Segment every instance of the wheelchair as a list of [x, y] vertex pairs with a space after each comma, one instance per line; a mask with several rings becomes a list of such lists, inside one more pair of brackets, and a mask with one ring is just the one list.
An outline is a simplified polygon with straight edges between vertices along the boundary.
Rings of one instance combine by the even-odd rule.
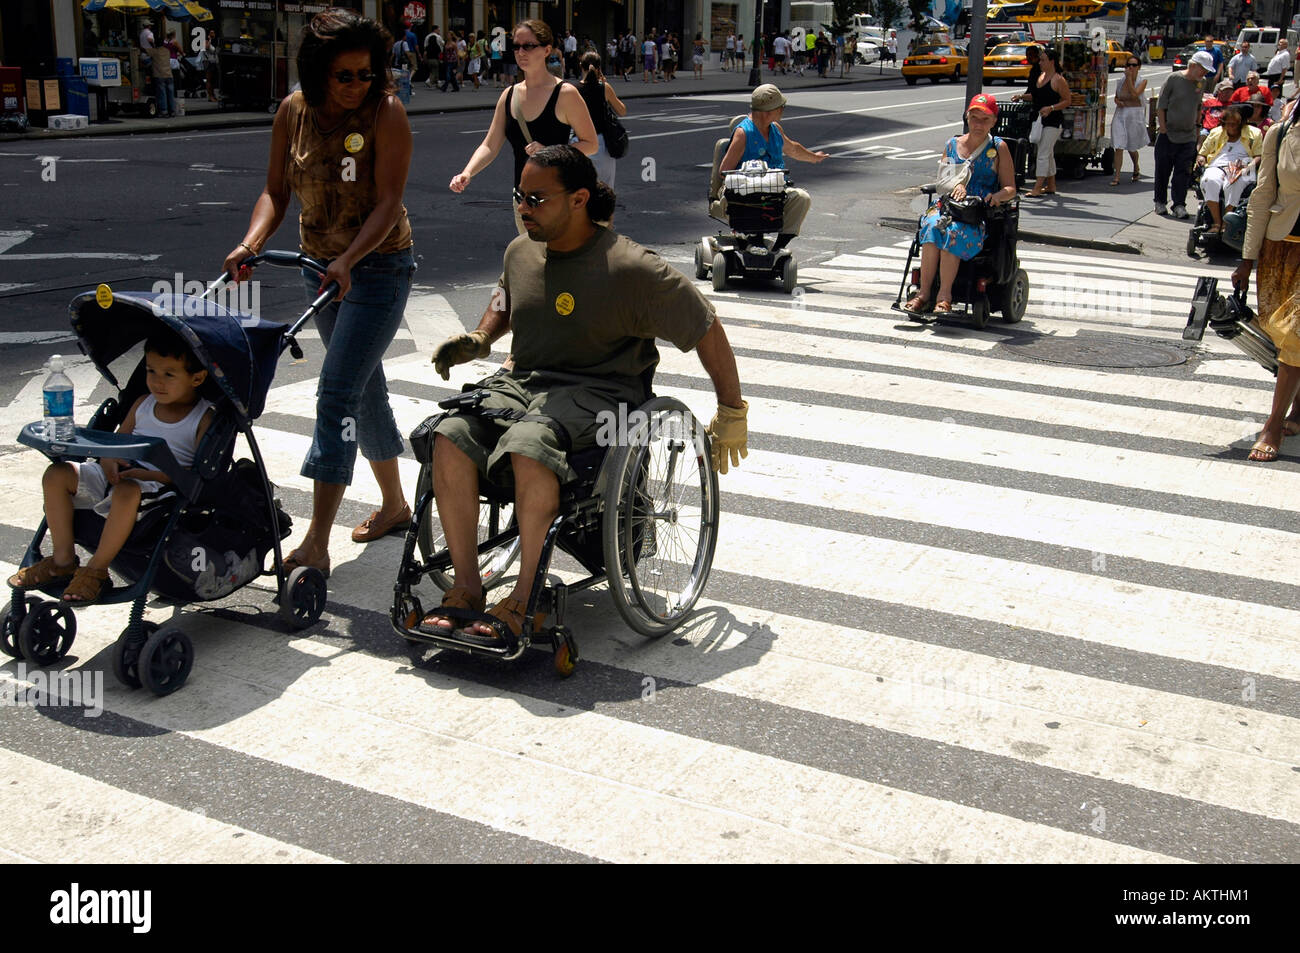
[[[709, 217], [729, 226], [732, 234], [703, 235], [694, 251], [695, 277], [703, 281], [711, 276], [715, 291], [725, 291], [729, 278], [777, 280], [785, 293], [792, 294], [797, 284], [797, 265], [788, 248], [775, 249], [775, 240], [765, 236], [781, 234], [784, 223], [784, 194], [791, 181], [783, 170], [756, 169], [723, 174], [720, 165], [732, 140], [730, 135], [715, 141], [708, 198]], [[731, 120], [732, 136], [736, 126], [746, 117], [738, 116]]]
[[1259, 325], [1257, 317], [1248, 305], [1246, 291], [1234, 289], [1229, 296], [1218, 292], [1218, 278], [1203, 276], [1197, 282], [1187, 323], [1182, 334], [1184, 340], [1201, 341], [1207, 326], [1220, 337], [1230, 342], [1272, 375], [1277, 376], [1279, 363], [1277, 347]]
[[[992, 312], [1000, 312], [1003, 322], [1010, 324], [1021, 321], [1026, 311], [1030, 289], [1027, 273], [1021, 268], [1017, 253], [1019, 200], [1018, 196], [1005, 204], [985, 208], [986, 237], [980, 252], [969, 261], [961, 261], [953, 285], [953, 305], [966, 305], [960, 312], [955, 308], [951, 315], [967, 317], [979, 330], [985, 327]], [[912, 263], [921, 253], [920, 222], [935, 204], [938, 186], [927, 183], [920, 191], [930, 197], [926, 209], [918, 218], [917, 231], [910, 246], [898, 294], [891, 307], [906, 314], [913, 320], [926, 320], [923, 316], [903, 311], [902, 302], [920, 292], [920, 268]], [[1017, 189], [1023, 185], [1021, 173], [1028, 144], [1023, 140], [1006, 140], [1017, 174]], [[928, 300], [934, 304], [940, 279], [936, 270], [933, 286], [928, 290]]]
[[1217, 251], [1240, 253], [1245, 237], [1247, 203], [1256, 183], [1252, 182], [1246, 186], [1237, 205], [1231, 213], [1220, 210], [1224, 227], [1222, 234], [1216, 234], [1213, 229], [1213, 219], [1206, 202], [1201, 181], [1205, 166], [1194, 168], [1190, 188], [1198, 199], [1199, 207], [1188, 236], [1186, 250], [1189, 257], [1196, 258], [1200, 249], [1210, 253]]
[[[444, 413], [426, 419], [410, 437], [422, 465], [411, 522], [406, 533], [390, 616], [393, 629], [421, 654], [430, 646], [512, 662], [530, 647], [550, 648], [556, 673], [568, 677], [579, 659], [577, 642], [565, 622], [569, 595], [607, 583], [618, 615], [636, 632], [651, 639], [675, 630], [690, 615], [708, 580], [716, 544], [719, 515], [718, 478], [711, 465], [710, 441], [705, 428], [679, 400], [652, 396], [629, 415], [614, 444], [570, 453], [569, 462], [577, 477], [560, 488], [559, 511], [546, 532], [520, 635], [515, 637], [507, 626], [481, 614], [448, 608], [441, 611], [463, 627], [446, 636], [417, 628], [427, 611], [417, 588], [426, 577], [442, 592], [451, 587], [451, 556], [434, 527], [432, 452], [435, 426], [448, 414], [471, 414], [498, 420], [520, 420], [521, 412], [482, 407], [487, 391], [469, 385], [461, 395], [438, 402]], [[518, 525], [513, 513], [514, 489], [479, 480], [478, 555], [486, 591], [502, 584], [519, 550]], [[550, 565], [556, 547], [576, 560], [586, 575], [571, 583], [550, 575]], [[473, 620], [491, 624], [498, 637], [488, 639], [462, 630]], [[544, 612], [552, 623], [534, 631], [534, 615]]]

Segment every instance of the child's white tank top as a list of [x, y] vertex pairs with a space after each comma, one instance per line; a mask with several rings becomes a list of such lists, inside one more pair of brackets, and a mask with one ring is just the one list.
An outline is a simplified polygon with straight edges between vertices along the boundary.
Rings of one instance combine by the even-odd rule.
[[197, 447], [196, 433], [203, 414], [213, 405], [210, 401], [200, 398], [187, 416], [177, 423], [167, 423], [159, 420], [155, 414], [156, 398], [150, 393], [136, 411], [134, 434], [160, 437], [165, 440], [178, 463], [184, 467], [191, 467]]

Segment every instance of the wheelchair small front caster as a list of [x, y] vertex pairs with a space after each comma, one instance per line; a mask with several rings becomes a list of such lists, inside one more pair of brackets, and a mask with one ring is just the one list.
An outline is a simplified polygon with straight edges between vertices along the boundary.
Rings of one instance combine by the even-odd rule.
[[566, 626], [556, 626], [551, 632], [554, 655], [553, 662], [556, 673], [560, 676], [566, 678], [573, 673], [579, 658], [578, 646]]

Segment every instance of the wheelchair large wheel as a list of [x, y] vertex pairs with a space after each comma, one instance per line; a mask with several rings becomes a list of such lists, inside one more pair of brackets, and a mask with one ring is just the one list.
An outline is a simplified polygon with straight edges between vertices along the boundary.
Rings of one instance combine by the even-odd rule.
[[648, 419], [628, 434], [627, 443], [611, 450], [602, 527], [603, 555], [616, 609], [631, 628], [642, 635], [653, 638], [675, 629], [690, 613], [703, 590], [710, 571], [717, 537], [719, 502], [717, 475], [711, 467], [709, 439], [704, 427], [681, 402], [670, 398], [656, 398], [642, 408]]
[[999, 303], [999, 308], [1004, 322], [1009, 324], [1021, 321], [1026, 313], [1029, 293], [1029, 287], [1028, 276], [1024, 269], [1017, 269], [1011, 280], [1005, 287]]
[[[480, 554], [479, 567], [485, 590], [494, 588], [504, 580], [507, 570], [520, 553], [518, 536], [487, 553]], [[515, 522], [512, 505], [480, 502], [477, 542], [482, 543]], [[417, 530], [417, 544], [422, 557], [426, 561], [446, 548], [446, 541], [436, 520], [436, 506], [431, 499]], [[419, 474], [415, 496], [417, 500], [432, 488], [432, 468], [424, 465]], [[430, 572], [430, 577], [437, 586], [445, 591], [454, 585], [450, 572]]]

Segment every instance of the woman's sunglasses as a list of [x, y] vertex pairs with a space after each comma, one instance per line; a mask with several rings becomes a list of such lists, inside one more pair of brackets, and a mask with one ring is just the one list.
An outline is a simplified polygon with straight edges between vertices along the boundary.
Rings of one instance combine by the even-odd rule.
[[515, 50], [522, 50], [527, 52], [531, 52], [545, 45], [534, 42], [530, 42], [528, 43], [517, 43], [513, 46]]
[[363, 69], [354, 74], [351, 70], [341, 70], [332, 74], [333, 78], [341, 85], [351, 85], [354, 81], [358, 81], [362, 83], [369, 83], [373, 81], [377, 74], [371, 71]]
[[1140, 68], [1140, 63], [1128, 63], [1125, 68]]

